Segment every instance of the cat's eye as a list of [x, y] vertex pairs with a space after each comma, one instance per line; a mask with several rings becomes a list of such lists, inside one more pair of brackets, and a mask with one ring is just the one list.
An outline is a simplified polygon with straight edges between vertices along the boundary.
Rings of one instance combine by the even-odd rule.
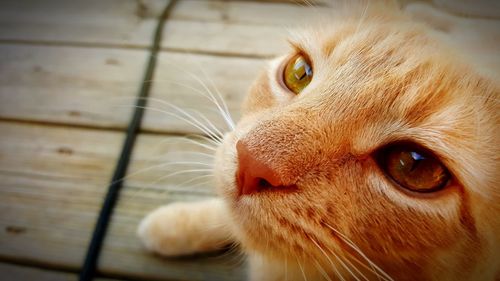
[[298, 94], [311, 82], [313, 74], [311, 64], [305, 56], [301, 54], [298, 54], [289, 60], [284, 70], [283, 78], [284, 83], [289, 90], [296, 94]]
[[410, 145], [396, 145], [385, 148], [378, 155], [379, 162], [386, 174], [394, 181], [401, 186], [411, 191], [418, 192], [431, 192], [439, 190], [444, 187], [450, 181], [450, 174], [444, 165], [434, 156], [423, 149]]

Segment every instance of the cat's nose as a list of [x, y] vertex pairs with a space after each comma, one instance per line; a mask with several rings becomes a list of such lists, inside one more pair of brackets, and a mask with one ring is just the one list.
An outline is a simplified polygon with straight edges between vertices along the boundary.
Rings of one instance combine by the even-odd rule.
[[283, 184], [280, 174], [261, 159], [251, 152], [243, 140], [239, 140], [236, 145], [238, 160], [238, 169], [236, 173], [236, 179], [239, 195], [246, 195], [262, 191], [263, 190], [281, 190], [290, 187]]

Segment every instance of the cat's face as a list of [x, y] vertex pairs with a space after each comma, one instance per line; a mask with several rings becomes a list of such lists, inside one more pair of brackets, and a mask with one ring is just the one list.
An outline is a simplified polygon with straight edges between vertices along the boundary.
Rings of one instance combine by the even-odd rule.
[[[297, 260], [306, 266], [313, 267], [318, 264], [332, 276], [336, 276], [331, 264], [346, 278], [346, 267], [356, 267], [370, 276], [370, 271], [381, 272], [370, 264], [368, 259], [396, 279], [414, 279], [464, 276], [468, 274], [492, 278], [498, 269], [500, 214], [498, 116], [498, 90], [457, 62], [423, 33], [423, 28], [391, 15], [375, 17], [366, 14], [363, 20], [347, 19], [333, 21], [320, 28], [306, 30], [291, 40], [293, 47], [291, 53], [273, 61], [268, 70], [257, 79], [243, 106], [243, 116], [235, 130], [227, 135], [217, 155], [216, 174], [218, 185], [230, 208], [239, 237], [245, 248], [279, 259]], [[287, 66], [297, 60], [297, 56], [310, 66], [313, 78], [295, 87], [286, 82]], [[433, 160], [417, 167], [420, 171], [406, 170], [401, 172], [409, 154], [417, 163], [421, 156]], [[244, 181], [247, 173], [255, 181], [249, 188]]]

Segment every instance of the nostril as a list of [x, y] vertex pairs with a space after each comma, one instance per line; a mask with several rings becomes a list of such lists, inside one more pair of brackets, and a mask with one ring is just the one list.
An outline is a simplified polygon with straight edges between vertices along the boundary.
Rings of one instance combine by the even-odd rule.
[[281, 175], [278, 170], [272, 168], [272, 166], [250, 150], [246, 143], [240, 140], [236, 143], [236, 147], [238, 158], [238, 169], [236, 172], [236, 182], [238, 189], [240, 195], [246, 195], [265, 190], [279, 190], [288, 189], [293, 186], [284, 184]]
[[260, 189], [269, 188], [273, 187], [273, 185], [268, 182], [268, 181], [263, 178], [258, 178], [258, 186]]

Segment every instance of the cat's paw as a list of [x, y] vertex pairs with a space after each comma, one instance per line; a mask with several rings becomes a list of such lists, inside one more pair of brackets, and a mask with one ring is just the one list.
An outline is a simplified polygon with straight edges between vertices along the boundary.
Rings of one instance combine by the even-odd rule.
[[175, 203], [170, 205], [161, 207], [148, 214], [139, 225], [137, 233], [146, 248], [151, 251], [168, 256], [172, 256], [189, 254], [193, 252], [193, 241], [190, 241], [191, 221], [187, 203]]
[[175, 203], [158, 208], [149, 214], [141, 221], [137, 232], [145, 247], [151, 251], [167, 256], [187, 255], [196, 253], [216, 250], [222, 247], [227, 243], [228, 235], [222, 226], [221, 215], [222, 210], [220, 200], [206, 200], [201, 202], [181, 203]]

